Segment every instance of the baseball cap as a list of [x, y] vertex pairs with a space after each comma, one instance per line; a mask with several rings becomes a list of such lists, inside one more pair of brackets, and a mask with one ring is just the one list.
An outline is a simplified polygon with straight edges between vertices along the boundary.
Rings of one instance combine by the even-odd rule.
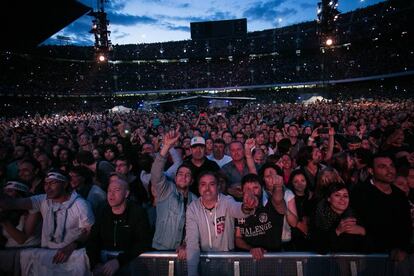
[[205, 139], [203, 137], [197, 136], [195, 138], [194, 136], [191, 140], [191, 146], [201, 145], [205, 145]]

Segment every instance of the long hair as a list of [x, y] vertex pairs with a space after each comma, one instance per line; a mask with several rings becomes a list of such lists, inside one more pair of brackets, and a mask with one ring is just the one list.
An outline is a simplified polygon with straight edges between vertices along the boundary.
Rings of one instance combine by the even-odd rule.
[[306, 187], [304, 191], [305, 197], [305, 198], [309, 198], [310, 193], [308, 180], [307, 179], [303, 171], [299, 169], [292, 171], [292, 172], [289, 178], [287, 185], [286, 185], [288, 189], [289, 189], [297, 196], [296, 191], [294, 188], [293, 182], [294, 178], [298, 175], [303, 175], [306, 182]]

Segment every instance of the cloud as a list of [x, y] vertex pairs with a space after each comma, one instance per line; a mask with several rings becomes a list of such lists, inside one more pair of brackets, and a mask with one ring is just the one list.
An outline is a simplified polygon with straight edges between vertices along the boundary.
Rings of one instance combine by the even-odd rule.
[[112, 0], [110, 1], [105, 1], [105, 11], [116, 11], [123, 10], [126, 6], [127, 2], [129, 2], [129, 0]]
[[311, 8], [316, 9], [316, 4], [302, 3], [301, 2], [300, 7], [303, 9], [309, 9]]
[[111, 24], [127, 26], [131, 26], [139, 23], [144, 24], [153, 24], [158, 22], [159, 21], [155, 18], [147, 16], [142, 16], [132, 15], [120, 13], [112, 13], [107, 15], [110, 20]]
[[[70, 44], [85, 45], [90, 45], [94, 43], [94, 39], [93, 35], [88, 32], [91, 30], [92, 26], [92, 18], [90, 17], [84, 17], [74, 22], [61, 31], [56, 34], [57, 37], [57, 35], [61, 35], [66, 36], [71, 38]], [[51, 39], [56, 39], [54, 35], [53, 37], [48, 39], [46, 43], [50, 44], [49, 41]]]
[[289, 15], [293, 15], [297, 13], [296, 9], [287, 8], [282, 9], [284, 10], [279, 10], [281, 4], [285, 2], [285, 0], [272, 0], [265, 2], [257, 2], [255, 3], [243, 12], [243, 16], [251, 20], [260, 20], [274, 22], [276, 18], [281, 17], [285, 17]]
[[216, 12], [212, 15], [205, 19], [210, 20], [221, 20], [234, 19], [235, 17], [235, 15], [234, 15], [229, 12], [223, 12], [220, 11]]
[[169, 23], [163, 23], [162, 25], [167, 29], [169, 30], [176, 31], [190, 32], [190, 27], [188, 26], [184, 26], [176, 25]]
[[188, 24], [191, 22], [200, 22], [205, 21], [220, 20], [233, 19], [237, 17], [233, 14], [229, 12], [224, 12], [218, 11], [214, 12], [213, 10], [209, 10], [208, 13], [211, 12], [211, 14], [207, 14], [206, 16], [179, 16], [163, 15], [159, 15], [155, 16], [160, 20], [165, 21], [179, 21], [188, 22]]
[[183, 4], [179, 4], [178, 3], [177, 8], [189, 8], [191, 6], [190, 3], [181, 3]]

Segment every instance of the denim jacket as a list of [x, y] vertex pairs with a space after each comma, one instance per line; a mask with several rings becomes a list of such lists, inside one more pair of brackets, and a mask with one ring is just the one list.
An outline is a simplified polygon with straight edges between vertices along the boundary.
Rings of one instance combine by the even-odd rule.
[[[164, 174], [164, 167], [167, 159], [158, 154], [156, 157], [151, 170], [151, 182], [156, 193], [156, 214], [157, 212], [155, 232], [153, 240], [152, 247], [158, 250], [175, 250], [180, 245], [183, 240], [183, 232], [185, 225], [185, 220], [184, 197], [182, 193], [177, 190], [175, 183], [168, 181], [167, 180]], [[187, 206], [198, 197], [190, 192], [189, 191], [188, 196]]]

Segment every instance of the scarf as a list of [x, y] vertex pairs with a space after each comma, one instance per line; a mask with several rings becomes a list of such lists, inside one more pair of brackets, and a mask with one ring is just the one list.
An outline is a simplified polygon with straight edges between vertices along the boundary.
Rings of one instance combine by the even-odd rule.
[[[45, 223], [50, 226], [48, 236], [50, 241], [57, 243], [62, 243], [64, 240], [66, 232], [66, 222], [68, 214], [68, 209], [70, 209], [75, 202], [80, 196], [75, 192], [73, 192], [68, 200], [62, 203], [55, 203], [51, 200], [47, 200], [48, 210], [47, 214], [45, 218]], [[59, 213], [63, 213], [63, 216], [58, 214]]]

